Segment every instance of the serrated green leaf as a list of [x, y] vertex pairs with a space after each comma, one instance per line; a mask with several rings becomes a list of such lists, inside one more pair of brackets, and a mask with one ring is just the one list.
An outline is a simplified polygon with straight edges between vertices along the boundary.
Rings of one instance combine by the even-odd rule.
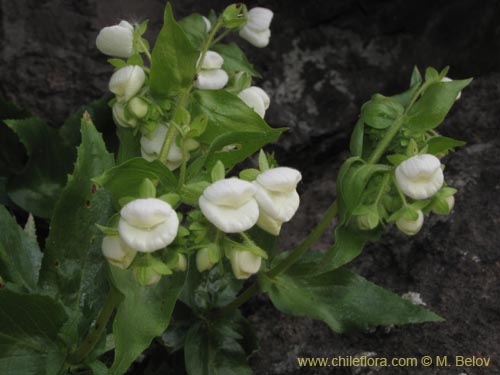
[[462, 90], [470, 83], [472, 79], [456, 80], [449, 82], [437, 82], [429, 86], [421, 98], [417, 101], [408, 114], [408, 119], [404, 126], [406, 128], [417, 133], [433, 129], [443, 122], [444, 119], [455, 102], [458, 94]]
[[[249, 326], [239, 313], [235, 313], [234, 315], [224, 320], [218, 320], [207, 326], [202, 322], [195, 323], [190, 329], [187, 334], [185, 342], [185, 362], [188, 375], [213, 375], [226, 374], [251, 375], [253, 373], [246, 360], [249, 353], [245, 343], [253, 340], [248, 333]], [[251, 352], [255, 348], [250, 348]]]
[[164, 25], [157, 38], [152, 54], [150, 78], [150, 89], [153, 96], [159, 98], [164, 98], [172, 96], [191, 85], [194, 79], [196, 68], [196, 62], [199, 57], [199, 51], [195, 49], [179, 24], [175, 21], [170, 3], [167, 3], [164, 16]]
[[123, 295], [123, 301], [119, 304], [113, 326], [113, 332], [116, 346], [114, 362], [109, 374], [116, 375], [123, 375], [132, 363], [150, 344], [155, 337], [161, 336], [168, 326], [174, 306], [184, 283], [185, 273], [179, 272], [167, 277], [163, 277], [159, 283], [152, 286], [140, 286], [130, 270], [122, 270], [116, 267], [111, 267], [111, 275], [113, 284]]
[[454, 148], [464, 146], [466, 143], [462, 141], [442, 136], [437, 136], [439, 137], [434, 137], [429, 140], [427, 144], [428, 148], [427, 152], [434, 155], [449, 151]]
[[77, 153], [77, 159], [73, 173], [61, 194], [53, 213], [49, 235], [47, 239], [40, 275], [40, 284], [48, 293], [61, 299], [71, 314], [67, 334], [74, 340], [85, 333], [101, 307], [107, 293], [106, 263], [101, 253], [101, 233], [95, 224], [105, 225], [112, 213], [111, 198], [109, 193], [103, 189], [97, 189], [90, 179], [113, 166], [113, 156], [107, 152], [101, 135], [97, 131], [87, 114], [83, 119], [81, 127], [82, 141]]
[[17, 224], [15, 220], [3, 206], [0, 206], [0, 275], [6, 280], [14, 283], [32, 292], [36, 290], [42, 258], [42, 254], [36, 239], [32, 238], [21, 228]]
[[92, 180], [97, 184], [102, 186], [113, 194], [113, 200], [117, 201], [123, 197], [137, 197], [139, 193], [139, 187], [145, 178], [159, 182], [162, 188], [161, 193], [171, 192], [175, 190], [177, 186], [177, 182], [175, 177], [169, 169], [163, 164], [157, 160], [150, 162], [142, 158], [133, 158], [104, 172], [104, 173]]
[[61, 345], [58, 333], [67, 318], [66, 314], [62, 306], [47, 296], [20, 294], [7, 290], [0, 290], [0, 348], [0, 374], [5, 375], [40, 375], [57, 374], [61, 371], [65, 358], [64, 350]]
[[238, 46], [236, 43], [231, 43], [229, 44], [218, 44], [212, 47], [212, 49], [220, 54], [224, 59], [223, 69], [230, 74], [241, 72], [245, 72], [255, 77], [261, 77], [261, 75], [255, 70], [253, 66], [248, 60], [244, 53]]
[[264, 291], [268, 293], [275, 307], [286, 314], [322, 320], [333, 330], [340, 333], [352, 330], [365, 330], [371, 327], [382, 325], [417, 323], [443, 320], [439, 316], [396, 295], [382, 288], [347, 270], [341, 268], [336, 270], [310, 276], [306, 274], [296, 275], [290, 272], [280, 275], [271, 280], [265, 277], [261, 277], [261, 285]]

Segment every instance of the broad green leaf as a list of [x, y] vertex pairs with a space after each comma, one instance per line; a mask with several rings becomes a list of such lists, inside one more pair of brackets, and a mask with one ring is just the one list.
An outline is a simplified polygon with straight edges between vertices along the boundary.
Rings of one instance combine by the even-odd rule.
[[[82, 142], [77, 152], [77, 159], [73, 173], [69, 178], [68, 183], [62, 192], [53, 214], [48, 238], [46, 244], [40, 277], [40, 285], [53, 295], [61, 299], [70, 312], [68, 335], [74, 339], [73, 335], [80, 335], [86, 332], [90, 323], [96, 316], [107, 294], [106, 263], [101, 253], [101, 241], [102, 235], [95, 224], [105, 225], [112, 212], [110, 193], [102, 189], [97, 189], [91, 179], [113, 166], [113, 156], [107, 152], [102, 138], [87, 115], [83, 118], [81, 126]], [[75, 331], [79, 328], [80, 332]]]
[[46, 296], [20, 294], [7, 290], [0, 290], [0, 375], [56, 375], [61, 371], [65, 358], [58, 334], [67, 317], [63, 307], [57, 302]]
[[427, 152], [431, 154], [437, 154], [449, 151], [451, 149], [458, 147], [464, 146], [465, 142], [451, 138], [446, 137], [442, 136], [438, 136], [430, 139], [427, 144], [428, 146]]
[[123, 301], [119, 304], [113, 326], [113, 333], [116, 345], [114, 362], [109, 374], [116, 375], [124, 374], [133, 362], [150, 344], [155, 337], [161, 336], [166, 329], [179, 294], [184, 283], [185, 273], [179, 272], [163, 278], [158, 284], [151, 286], [141, 286], [135, 279], [131, 270], [124, 270], [111, 266], [111, 272], [112, 282], [123, 295]]
[[437, 127], [444, 119], [455, 102], [458, 94], [462, 90], [470, 83], [472, 79], [456, 80], [449, 82], [438, 82], [430, 85], [424, 93], [422, 97], [417, 101], [408, 114], [408, 120], [403, 126], [415, 132], [423, 132]]
[[404, 107], [396, 101], [381, 95], [374, 95], [374, 97], [368, 102], [363, 105], [361, 118], [367, 125], [377, 129], [384, 129], [392, 125], [396, 119], [402, 115], [404, 111]]
[[283, 129], [273, 129], [254, 111], [236, 96], [223, 90], [197, 90], [192, 94], [191, 107], [191, 111], [192, 115], [206, 114], [208, 118], [207, 130], [199, 137], [200, 141], [207, 144], [211, 144], [217, 137], [234, 132], [273, 133], [278, 137], [283, 131]]
[[391, 99], [401, 104], [406, 108], [420, 87], [422, 83], [422, 77], [417, 67], [415, 66], [412, 73], [410, 85], [410, 88], [406, 91], [400, 94], [392, 96]]
[[154, 182], [159, 182], [163, 188], [164, 192], [170, 192], [176, 189], [177, 183], [176, 178], [168, 168], [158, 160], [150, 162], [142, 158], [134, 158], [128, 160], [121, 164], [106, 171], [101, 175], [92, 180], [112, 193], [114, 200], [118, 200], [123, 197], [130, 197], [138, 196], [139, 192], [139, 188], [144, 179], [148, 179]]
[[271, 279], [261, 276], [261, 286], [268, 294], [276, 308], [285, 313], [295, 316], [308, 317], [324, 321], [333, 330], [340, 333], [352, 330], [365, 330], [371, 327], [382, 325], [417, 323], [443, 320], [439, 316], [396, 295], [382, 288], [347, 270], [341, 268], [336, 270], [310, 276], [306, 275], [298, 275], [288, 272]]
[[249, 62], [244, 53], [238, 46], [236, 43], [232, 43], [228, 44], [217, 44], [211, 48], [220, 54], [224, 59], [223, 69], [230, 74], [241, 72], [246, 72], [255, 77], [260, 77], [261, 75], [254, 69], [253, 65]]
[[164, 98], [175, 95], [180, 91], [190, 86], [195, 78], [196, 66], [196, 62], [199, 57], [199, 51], [195, 49], [181, 27], [174, 19], [170, 3], [167, 3], [164, 16], [164, 24], [157, 38], [152, 54], [150, 78], [150, 89], [153, 96], [159, 98]]
[[203, 43], [208, 34], [207, 31], [205, 22], [200, 14], [195, 13], [188, 16], [180, 20], [178, 23], [183, 30], [186, 36], [194, 47], [201, 49]]
[[246, 358], [251, 353], [245, 352], [245, 341], [252, 341], [245, 338], [247, 327], [242, 317], [237, 313], [230, 317], [225, 319], [212, 322], [208, 325], [203, 322], [195, 323], [190, 329], [187, 334], [185, 344], [185, 364], [188, 375], [219, 375], [226, 374], [251, 375], [253, 373], [248, 364]]
[[118, 138], [120, 143], [117, 154], [116, 159], [116, 163], [119, 164], [123, 163], [130, 159], [136, 158], [141, 156], [140, 139], [140, 133], [134, 134], [133, 130], [118, 126], [116, 130]]
[[0, 275], [6, 280], [23, 287], [29, 291], [34, 291], [37, 287], [38, 279], [42, 258], [42, 254], [38, 244], [35, 239], [29, 236], [22, 228], [18, 226], [15, 220], [3, 206], [0, 206]]
[[10, 199], [16, 204], [25, 210], [39, 217], [49, 218], [60, 194], [66, 182], [67, 174], [71, 169], [74, 158], [74, 150], [64, 143], [58, 132], [40, 120], [35, 118], [18, 120], [6, 120], [7, 124], [17, 135], [26, 148], [29, 158], [23, 169], [17, 174], [11, 177], [7, 186]]

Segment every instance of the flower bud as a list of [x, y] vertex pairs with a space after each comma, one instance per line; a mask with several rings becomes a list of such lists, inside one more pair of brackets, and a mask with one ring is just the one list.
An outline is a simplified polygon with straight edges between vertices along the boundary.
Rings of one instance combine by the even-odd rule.
[[136, 117], [140, 119], [144, 117], [147, 113], [149, 108], [148, 103], [143, 100], [143, 99], [137, 97], [133, 97], [128, 104], [128, 108], [131, 113]]
[[133, 53], [134, 27], [126, 21], [122, 21], [117, 25], [102, 28], [96, 39], [96, 45], [99, 51], [106, 55], [124, 58], [129, 58]]
[[258, 272], [261, 266], [262, 260], [260, 256], [256, 255], [249, 251], [234, 250], [234, 249], [230, 251], [229, 256], [233, 272], [236, 279], [248, 279], [252, 275]]
[[120, 218], [118, 226], [119, 233], [124, 242], [130, 247], [140, 252], [152, 252], [163, 248], [173, 242], [177, 234], [179, 224], [179, 220], [176, 213], [169, 204], [159, 199], [153, 198], [137, 199], [130, 202], [123, 207], [120, 212]]
[[112, 113], [114, 122], [118, 125], [127, 128], [135, 128], [137, 125], [137, 120], [134, 118], [128, 117], [126, 112], [125, 110], [125, 106], [122, 102], [117, 102], [113, 105], [112, 109]]
[[396, 168], [395, 175], [398, 186], [404, 194], [411, 198], [418, 200], [423, 200], [431, 197], [439, 191], [443, 184], [444, 180], [443, 172], [441, 168], [440, 160], [433, 155], [427, 154], [413, 156], [403, 162]]
[[102, 251], [105, 258], [113, 265], [123, 269], [127, 269], [135, 258], [137, 252], [133, 249], [128, 246], [119, 236], [104, 236], [102, 243]]
[[[152, 161], [158, 159], [168, 130], [168, 127], [162, 124], [158, 124], [155, 130], [150, 135], [143, 135], [140, 140], [142, 157], [149, 161]], [[177, 146], [176, 142], [173, 142], [169, 150], [167, 158], [167, 167], [171, 170], [177, 169], [182, 163], [182, 150]], [[189, 154], [187, 158], [189, 161]]]
[[180, 253], [178, 255], [178, 262], [176, 268], [178, 270], [182, 272], [185, 272], [187, 268], [187, 260], [185, 255]]
[[251, 183], [235, 178], [224, 179], [219, 180], [207, 187], [199, 199], [199, 204], [202, 212], [207, 219], [219, 229], [226, 233], [237, 233], [245, 231], [254, 226], [258, 219], [259, 213], [259, 209], [256, 201], [254, 197], [256, 189]]
[[455, 199], [453, 195], [446, 197], [445, 200], [448, 205], [449, 209], [449, 212], [451, 212], [454, 207], [455, 203]]
[[273, 16], [273, 12], [268, 9], [260, 7], [255, 7], [248, 11], [248, 20], [244, 27], [240, 30], [239, 35], [253, 45], [260, 48], [266, 47], [269, 43], [271, 33], [270, 30], [270, 26]]
[[263, 171], [253, 183], [256, 189], [255, 199], [256, 199], [260, 210], [258, 226], [270, 233], [275, 235], [279, 234], [282, 223], [290, 221], [299, 207], [300, 201], [296, 188], [302, 177], [299, 171], [288, 167], [280, 167]]
[[265, 112], [269, 107], [270, 103], [270, 99], [266, 92], [262, 89], [255, 86], [251, 86], [241, 91], [238, 96], [244, 103], [255, 111], [260, 117], [264, 118]]
[[145, 74], [143, 70], [140, 66], [135, 65], [131, 66], [128, 66], [118, 69], [112, 76], [109, 83], [109, 90], [116, 95], [119, 101], [127, 101], [138, 93], [142, 87], [144, 83], [145, 79]]
[[[443, 77], [441, 80], [441, 82], [452, 82], [453, 80], [451, 78], [447, 77]], [[456, 100], [459, 100], [461, 97], [461, 91], [457, 94]]]
[[207, 17], [203, 16], [202, 17], [202, 18], [205, 24], [206, 28], [206, 32], [208, 33], [211, 29], [211, 23], [209, 19]]
[[200, 273], [210, 269], [215, 265], [215, 263], [211, 261], [209, 254], [209, 249], [207, 248], [203, 248], [197, 252], [196, 257], [196, 264], [197, 268]]
[[379, 219], [377, 215], [375, 215], [368, 213], [369, 214], [362, 215], [357, 217], [357, 219], [358, 227], [362, 230], [371, 230], [377, 227], [379, 223]]
[[407, 218], [403, 216], [397, 219], [396, 221], [396, 225], [400, 231], [408, 235], [414, 235], [419, 232], [422, 227], [424, 220], [424, 216], [421, 210], [417, 210], [416, 213], [417, 211], [418, 216], [416, 220], [407, 219]]

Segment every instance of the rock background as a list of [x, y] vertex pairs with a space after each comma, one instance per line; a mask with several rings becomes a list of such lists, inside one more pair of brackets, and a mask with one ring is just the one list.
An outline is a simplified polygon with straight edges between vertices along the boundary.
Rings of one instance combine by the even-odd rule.
[[[397, 293], [418, 292], [429, 307], [447, 319], [446, 323], [406, 326], [345, 335], [333, 334], [322, 322], [284, 316], [275, 310], [264, 295], [245, 305], [244, 312], [255, 323], [262, 350], [252, 358], [251, 364], [256, 374], [328, 374], [329, 369], [297, 367], [296, 357], [351, 355], [370, 352], [380, 356], [465, 355], [490, 356], [491, 368], [444, 368], [338, 369], [337, 374], [500, 374], [500, 199], [500, 105], [500, 5], [499, 1], [449, 0], [406, 1], [402, 0], [371, 1], [365, 0], [280, 0], [257, 2], [276, 11], [270, 47], [260, 50], [241, 42], [264, 78], [260, 83], [271, 95], [273, 101], [266, 120], [273, 126], [291, 128], [274, 147], [279, 161], [304, 171], [301, 208], [295, 219], [285, 227], [282, 246], [287, 249], [298, 243], [315, 224], [334, 197], [336, 172], [347, 154], [348, 138], [361, 104], [376, 92], [390, 94], [401, 91], [407, 86], [413, 65], [442, 67], [450, 64], [452, 78], [476, 77], [441, 128], [443, 134], [468, 141], [467, 145], [447, 159], [446, 180], [459, 190], [453, 215], [446, 217], [431, 216], [418, 236], [408, 238], [392, 230], [377, 244], [370, 246], [349, 266], [369, 279]], [[0, 5], [0, 95], [57, 125], [82, 104], [103, 96], [112, 69], [93, 46], [99, 29], [120, 19], [151, 20], [149, 38], [160, 29], [164, 1], [98, 0], [1, 0]], [[229, 1], [172, 0], [177, 17], [195, 12], [207, 13], [210, 8], [221, 10]], [[150, 359], [147, 358], [130, 373], [140, 375]], [[315, 248], [326, 249], [332, 236], [325, 236]], [[162, 357], [164, 353], [157, 349], [152, 354]], [[167, 360], [172, 364], [180, 360], [175, 357]], [[163, 370], [157, 374], [175, 373]]]

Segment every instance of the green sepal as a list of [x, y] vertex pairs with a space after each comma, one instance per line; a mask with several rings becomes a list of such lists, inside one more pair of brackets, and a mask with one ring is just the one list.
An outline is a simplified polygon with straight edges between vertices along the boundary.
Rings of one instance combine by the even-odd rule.
[[212, 169], [211, 174], [211, 178], [212, 182], [217, 182], [215, 181], [221, 180], [225, 178], [225, 168], [223, 163], [219, 160], [214, 166]]
[[256, 179], [261, 172], [260, 170], [254, 168], [250, 168], [248, 169], [242, 170], [239, 175], [240, 179], [247, 181], [252, 181], [256, 180]]

